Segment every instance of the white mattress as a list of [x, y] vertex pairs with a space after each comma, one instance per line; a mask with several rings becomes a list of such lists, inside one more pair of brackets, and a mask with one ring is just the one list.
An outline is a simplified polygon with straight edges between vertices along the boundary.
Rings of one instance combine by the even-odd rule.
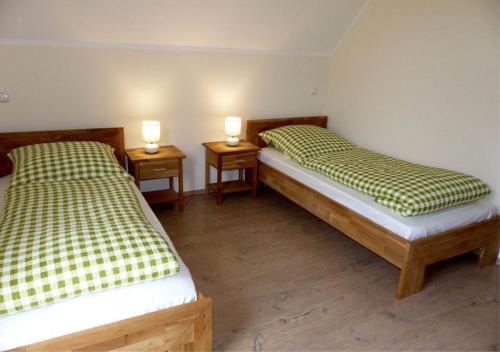
[[376, 223], [408, 240], [414, 240], [426, 237], [450, 229], [491, 218], [497, 214], [497, 210], [493, 204], [486, 199], [424, 215], [409, 217], [405, 217], [374, 201], [372, 197], [345, 186], [317, 172], [302, 167], [288, 156], [271, 147], [261, 149], [260, 158], [262, 162], [280, 171], [331, 199], [362, 215]]
[[[165, 231], [140, 192], [134, 184], [134, 190], [139, 200], [142, 209], [153, 227], [164, 237], [179, 260], [180, 272], [166, 278], [124, 287], [116, 288], [77, 297], [23, 312], [13, 314], [0, 318], [0, 351], [13, 348], [113, 322], [152, 312], [196, 300], [197, 296], [195, 286], [188, 268], [182, 261]], [[0, 212], [4, 207], [4, 195], [10, 181], [10, 176], [0, 178]]]

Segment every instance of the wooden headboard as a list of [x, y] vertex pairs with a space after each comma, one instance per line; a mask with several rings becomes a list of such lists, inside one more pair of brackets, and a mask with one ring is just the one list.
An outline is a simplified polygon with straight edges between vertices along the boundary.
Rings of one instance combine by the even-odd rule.
[[84, 129], [49, 131], [20, 132], [4, 133], [0, 133], [0, 177], [10, 174], [12, 171], [12, 163], [7, 155], [12, 149], [26, 145], [43, 143], [67, 141], [95, 141], [107, 144], [114, 148], [115, 155], [120, 164], [124, 166], [125, 147], [124, 142], [124, 129], [120, 127], [118, 128], [106, 128]]
[[260, 138], [258, 134], [267, 130], [288, 125], [314, 125], [326, 128], [327, 126], [327, 116], [313, 116], [309, 117], [303, 117], [281, 118], [268, 119], [252, 120], [247, 120], [246, 133], [246, 140], [252, 143], [261, 147], [265, 147], [266, 143]]

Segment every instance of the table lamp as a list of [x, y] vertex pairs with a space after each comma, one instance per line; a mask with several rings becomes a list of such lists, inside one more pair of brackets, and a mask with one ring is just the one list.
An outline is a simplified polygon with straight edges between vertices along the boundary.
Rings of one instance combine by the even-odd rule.
[[239, 144], [239, 139], [238, 137], [241, 133], [241, 118], [239, 117], [226, 117], [225, 120], [225, 132], [228, 137], [225, 143], [229, 146], [238, 146]]
[[160, 121], [142, 121], [142, 140], [146, 143], [145, 148], [146, 153], [157, 153], [159, 148], [158, 143], [160, 140]]

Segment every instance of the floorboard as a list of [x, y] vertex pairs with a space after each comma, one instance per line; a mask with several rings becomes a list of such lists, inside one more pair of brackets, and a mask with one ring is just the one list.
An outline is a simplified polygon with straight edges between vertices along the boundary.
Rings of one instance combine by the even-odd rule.
[[178, 212], [167, 206], [154, 207], [155, 211], [191, 271], [199, 290], [214, 298], [214, 348], [220, 351], [238, 351], [417, 350], [465, 351], [478, 350], [499, 350], [499, 267], [495, 265], [479, 271], [476, 266], [477, 257], [472, 253], [429, 267], [424, 291], [400, 301], [394, 297], [399, 275], [399, 270], [272, 190], [266, 189], [254, 200], [246, 194], [235, 194], [226, 197], [222, 206], [216, 206], [213, 195], [202, 195], [186, 197], [185, 212]]

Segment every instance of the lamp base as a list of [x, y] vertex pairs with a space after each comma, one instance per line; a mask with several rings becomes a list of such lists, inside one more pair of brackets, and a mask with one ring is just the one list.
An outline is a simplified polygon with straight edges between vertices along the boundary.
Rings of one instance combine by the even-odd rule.
[[155, 143], [147, 143], [145, 146], [145, 152], [151, 154], [157, 153], [159, 149], [159, 145]]
[[232, 136], [234, 137], [228, 137], [226, 141], [226, 145], [231, 146], [238, 146], [239, 144], [239, 139], [240, 138]]

